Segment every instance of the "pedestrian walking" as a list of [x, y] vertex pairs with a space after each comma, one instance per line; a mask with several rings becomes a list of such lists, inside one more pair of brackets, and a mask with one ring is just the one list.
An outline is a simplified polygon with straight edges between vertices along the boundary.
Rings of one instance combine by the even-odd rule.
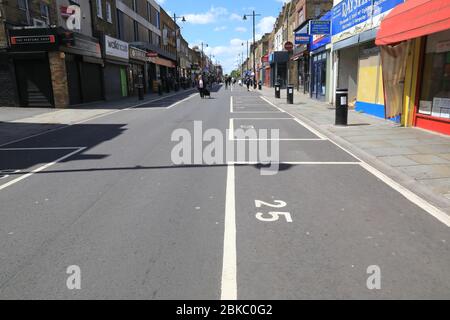
[[200, 96], [203, 100], [204, 97], [204, 94], [205, 84], [201, 75], [200, 74], [198, 81], [198, 90], [200, 94]]

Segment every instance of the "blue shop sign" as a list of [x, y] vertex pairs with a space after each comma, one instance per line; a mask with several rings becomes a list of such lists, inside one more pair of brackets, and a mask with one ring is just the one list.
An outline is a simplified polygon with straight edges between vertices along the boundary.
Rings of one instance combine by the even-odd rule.
[[[317, 35], [312, 36], [311, 43], [311, 51], [313, 51], [317, 49], [330, 43], [331, 43], [331, 36], [330, 32], [325, 34]], [[320, 20], [329, 21], [332, 17], [332, 11], [330, 11], [326, 13], [326, 14], [322, 16]]]
[[309, 22], [310, 26], [309, 27], [309, 31], [311, 35], [327, 35], [331, 34], [331, 21], [329, 20], [319, 19], [321, 20], [312, 20]]
[[296, 33], [295, 36], [295, 44], [298, 45], [305, 44], [309, 44], [311, 40], [311, 38], [309, 34], [303, 33]]
[[332, 8], [332, 35], [335, 36], [353, 27], [371, 19], [373, 17], [392, 9], [398, 5], [404, 2], [404, 0], [344, 0]]

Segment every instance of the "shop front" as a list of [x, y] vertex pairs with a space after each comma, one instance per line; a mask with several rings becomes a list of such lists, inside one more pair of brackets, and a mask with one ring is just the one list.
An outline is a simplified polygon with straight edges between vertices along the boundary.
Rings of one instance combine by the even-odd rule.
[[282, 88], [285, 88], [287, 84], [287, 63], [289, 59], [289, 53], [286, 51], [278, 51], [272, 53], [269, 58], [269, 60], [271, 67], [271, 86], [273, 86], [277, 83], [281, 85]]
[[146, 94], [148, 86], [147, 87], [148, 80], [146, 80], [147, 74], [146, 70], [147, 52], [143, 50], [130, 46], [129, 49], [129, 57], [128, 80], [128, 90], [129, 96], [133, 96], [138, 95], [138, 90], [140, 85], [144, 85], [144, 91]]
[[79, 33], [71, 32], [64, 32], [60, 49], [65, 57], [65, 65], [67, 77], [67, 84], [69, 100], [70, 105], [86, 103], [103, 100], [102, 69], [104, 64], [102, 58], [100, 45], [97, 39], [86, 36]]
[[55, 73], [57, 65], [61, 63], [61, 59], [58, 53], [59, 43], [59, 36], [56, 28], [42, 28], [38, 29], [9, 29], [10, 48], [7, 57], [7, 62], [12, 66], [4, 71], [11, 72], [10, 78], [15, 80], [13, 91], [8, 94], [14, 94], [14, 97], [9, 97], [10, 101], [14, 101], [14, 105], [25, 107], [64, 107], [64, 101], [61, 106], [58, 100], [55, 104], [55, 99], [53, 90], [58, 81], [57, 76]]
[[[310, 51], [311, 49], [311, 90], [310, 94], [312, 98], [322, 101], [332, 102], [330, 91], [331, 85], [331, 64], [330, 60], [331, 52], [331, 37], [329, 33], [328, 34], [314, 35], [311, 36]], [[323, 21], [329, 21], [331, 18], [331, 10], [320, 19]]]
[[104, 58], [105, 64], [103, 70], [103, 80], [105, 96], [105, 100], [115, 100], [128, 96], [128, 80], [127, 71], [129, 64], [129, 48], [128, 43], [122, 41], [105, 35], [104, 40]]
[[[392, 60], [398, 64], [404, 50], [409, 54], [404, 55], [407, 59], [404, 70], [400, 69], [393, 76], [404, 76], [404, 89], [398, 93], [387, 90], [387, 99], [392, 99], [400, 101], [404, 114], [411, 116], [404, 120], [404, 125], [411, 125], [446, 134], [450, 134], [450, 3], [446, 1], [431, 0], [426, 2], [408, 1], [394, 9], [383, 21], [377, 36], [376, 42], [384, 53], [388, 62]], [[382, 66], [386, 64], [385, 58]], [[398, 107], [394, 104], [392, 108]]]
[[398, 122], [401, 113], [387, 114], [385, 104], [380, 50], [376, 46], [374, 42], [378, 28], [382, 19], [395, 7], [404, 1], [402, 0], [386, 0], [381, 3], [376, 3], [372, 1], [363, 1], [355, 3], [353, 7], [347, 7], [344, 0], [332, 8], [332, 41], [336, 59], [335, 69], [337, 73], [334, 89], [348, 89], [348, 96], [349, 106], [355, 108], [355, 110], [383, 118], [390, 118]]

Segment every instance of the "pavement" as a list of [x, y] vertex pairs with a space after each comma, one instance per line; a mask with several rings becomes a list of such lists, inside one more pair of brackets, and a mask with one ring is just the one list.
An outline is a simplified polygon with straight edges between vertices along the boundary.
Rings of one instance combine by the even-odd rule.
[[[236, 87], [231, 90], [220, 89], [212, 94], [212, 99], [201, 99], [196, 92], [124, 108], [0, 146], [0, 204], [0, 299], [244, 299], [450, 299], [449, 218], [436, 207], [394, 181], [329, 137], [327, 131], [252, 92]], [[237, 139], [226, 134], [227, 129], [253, 128], [279, 130], [279, 172], [273, 175], [261, 175], [266, 166], [257, 161], [192, 162], [173, 164], [174, 153], [195, 159], [196, 153], [174, 152], [180, 141], [177, 137], [188, 133], [195, 150], [210, 144], [202, 143], [197, 121], [202, 121], [203, 132], [211, 128], [224, 135], [227, 144]], [[81, 289], [70, 290], [67, 284], [69, 266], [78, 266], [81, 271]], [[380, 287], [374, 290], [367, 285], [374, 267], [381, 272]], [[271, 152], [277, 149], [271, 138], [257, 137], [259, 152], [269, 143]], [[20, 122], [8, 122], [11, 126], [20, 128]]]

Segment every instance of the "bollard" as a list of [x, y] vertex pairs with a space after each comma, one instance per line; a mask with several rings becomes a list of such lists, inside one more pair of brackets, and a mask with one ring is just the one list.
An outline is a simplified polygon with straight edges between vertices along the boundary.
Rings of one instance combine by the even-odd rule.
[[293, 104], [294, 102], [294, 86], [292, 85], [288, 85], [287, 88], [287, 104]]
[[276, 85], [275, 83], [275, 98], [278, 98], [279, 99], [281, 95], [281, 86], [278, 82]]
[[348, 122], [348, 89], [336, 89], [336, 115], [335, 124], [338, 126], [347, 126]]
[[259, 81], [258, 85], [258, 89], [261, 90], [262, 90], [262, 81]]
[[142, 85], [138, 85], [138, 92], [139, 100], [144, 100], [144, 86]]
[[158, 83], [158, 92], [159, 96], [162, 96], [163, 94], [162, 90], [162, 86], [161, 83]]

